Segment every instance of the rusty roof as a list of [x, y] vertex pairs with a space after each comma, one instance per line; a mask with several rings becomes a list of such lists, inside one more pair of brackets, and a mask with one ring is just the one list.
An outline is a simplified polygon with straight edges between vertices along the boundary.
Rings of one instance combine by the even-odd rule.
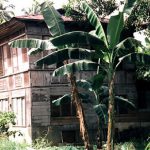
[[[13, 17], [20, 20], [29, 20], [32, 21], [30, 20], [35, 21], [39, 21], [37, 20], [41, 21], [45, 20], [44, 19], [42, 15], [25, 15], [23, 16], [19, 16]], [[74, 20], [70, 17], [62, 16], [63, 21], [67, 21], [65, 22], [69, 21], [73, 21]]]

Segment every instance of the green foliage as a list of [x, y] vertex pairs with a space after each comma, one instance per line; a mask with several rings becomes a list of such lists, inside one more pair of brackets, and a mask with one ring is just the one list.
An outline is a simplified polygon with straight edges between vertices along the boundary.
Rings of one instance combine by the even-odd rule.
[[109, 48], [112, 49], [119, 43], [120, 35], [124, 25], [123, 13], [121, 12], [118, 13], [120, 14], [111, 17], [109, 21], [109, 23], [107, 29], [107, 38], [109, 42]]
[[150, 81], [150, 66], [149, 65], [145, 66], [147, 65], [142, 66], [144, 65], [138, 65], [136, 72], [137, 76], [137, 79], [142, 80]]
[[[117, 7], [116, 2], [115, 4], [115, 0], [94, 0], [90, 1], [86, 1], [91, 7], [95, 12], [97, 15], [103, 17], [108, 15], [114, 11]], [[64, 6], [64, 8], [66, 11], [66, 15], [69, 16], [73, 17], [75, 20], [79, 20], [83, 19], [84, 15], [84, 13], [83, 9], [80, 8], [82, 0], [69, 0], [68, 4]], [[71, 13], [75, 11], [74, 10], [78, 12], [80, 13]]]
[[37, 150], [41, 150], [39, 149], [43, 150], [41, 149], [45, 150], [43, 149], [48, 150], [48, 147], [52, 147], [51, 146], [52, 143], [49, 141], [47, 141], [49, 140], [44, 137], [40, 137], [36, 139], [33, 141], [32, 147]]
[[12, 112], [0, 112], [0, 134], [6, 133], [10, 132], [8, 130], [9, 128], [9, 124], [15, 124], [15, 114]]
[[83, 2], [82, 4], [81, 2], [81, 6], [82, 10], [84, 10], [87, 15], [87, 17], [89, 21], [91, 24], [92, 25], [95, 27], [96, 33], [95, 31], [96, 35], [100, 38], [98, 39], [101, 39], [105, 44], [107, 48], [108, 45], [104, 31], [102, 26], [99, 20], [99, 19], [93, 10], [93, 9], [88, 6], [88, 4]]
[[150, 150], [150, 143], [149, 141], [145, 148], [145, 150]]
[[63, 103], [67, 103], [71, 101], [71, 95], [70, 94], [66, 94], [61, 97], [57, 99], [52, 101], [52, 103], [56, 105], [57, 106], [61, 105]]
[[40, 52], [44, 50], [47, 50], [55, 48], [52, 43], [48, 40], [33, 39], [24, 40], [22, 39], [18, 39], [18, 40], [8, 43], [12, 46], [11, 47], [21, 48], [19, 47], [24, 48], [39, 48], [37, 49], [32, 49], [30, 50], [30, 54], [34, 54]]
[[0, 138], [0, 150], [27, 150], [28, 145], [25, 143], [17, 143], [4, 138]]
[[150, 9], [149, 11], [150, 5], [150, 1], [148, 0], [140, 0], [136, 5], [133, 10], [126, 24], [128, 27], [131, 26], [131, 25], [136, 27], [136, 30], [139, 30], [143, 27], [140, 25], [145, 24], [146, 24], [150, 22]]
[[[84, 60], [76, 61], [72, 63], [68, 64], [56, 69], [53, 74], [55, 76], [61, 76], [72, 73], [85, 70], [97, 70], [97, 76], [103, 75], [103, 77], [97, 78], [96, 77], [95, 82], [102, 83], [105, 77], [108, 79], [108, 85], [110, 89], [109, 99], [109, 108], [113, 108], [109, 110], [109, 117], [111, 121], [109, 122], [113, 125], [114, 105], [114, 101], [120, 100], [127, 101], [127, 100], [120, 97], [115, 98], [114, 87], [114, 79], [117, 68], [122, 61], [127, 60], [136, 64], [137, 62], [140, 63], [150, 65], [150, 54], [143, 54], [142, 48], [138, 41], [133, 38], [126, 39], [121, 42], [120, 39], [122, 31], [124, 26], [124, 22], [123, 17], [126, 10], [130, 13], [134, 5], [135, 0], [130, 5], [124, 4], [124, 8], [123, 11], [119, 11], [117, 15], [111, 16], [107, 31], [107, 37], [105, 34], [100, 22], [99, 22], [98, 18], [92, 9], [84, 2], [82, 3], [82, 7], [87, 14], [87, 16], [90, 22], [95, 28], [96, 36], [90, 34], [85, 32], [78, 31], [66, 33], [62, 35], [60, 35], [64, 32], [59, 32], [59, 30], [65, 31], [61, 28], [57, 29], [58, 33], [58, 36], [51, 39], [49, 41], [60, 50], [64, 50], [64, 54], [69, 52], [63, 49], [64, 47], [69, 48], [76, 48], [76, 50], [79, 48], [83, 48], [83, 45], [92, 47], [97, 55], [98, 62], [93, 60]], [[99, 101], [100, 90], [101, 85], [95, 90], [95, 94], [97, 105], [102, 104]], [[50, 26], [51, 31], [57, 34], [56, 29]], [[113, 141], [113, 134], [107, 136], [112, 139], [108, 141]], [[55, 21], [60, 20], [56, 13]], [[35, 48], [41, 48], [41, 44], [39, 47], [35, 43]], [[62, 53], [59, 50], [56, 57], [56, 61], [57, 59], [58, 53]], [[50, 19], [47, 25], [51, 24]], [[42, 61], [47, 60], [46, 56]], [[102, 55], [98, 55], [100, 50]], [[100, 78], [102, 82], [98, 82]], [[66, 58], [69, 58], [68, 53]], [[111, 127], [110, 131], [114, 130]], [[54, 56], [54, 53], [50, 54]], [[59, 26], [57, 23], [56, 27]], [[49, 11], [45, 12], [47, 14], [47, 13]], [[110, 145], [110, 143], [107, 144]], [[47, 5], [46, 8], [47, 10]], [[82, 49], [85, 50], [87, 49]], [[55, 63], [57, 62], [52, 62]]]
[[52, 36], [57, 36], [65, 33], [65, 29], [64, 25], [63, 20], [60, 15], [56, 10], [55, 12], [55, 8], [51, 5], [54, 3], [48, 2], [44, 2], [41, 6], [41, 8], [42, 14], [47, 25]]
[[37, 0], [33, 0], [33, 3], [31, 7], [27, 9], [23, 8], [21, 11], [25, 13], [25, 15], [37, 15], [41, 14], [41, 11], [40, 4]]
[[14, 5], [12, 4], [7, 3], [10, 1], [8, 0], [0, 0], [0, 24], [1, 24], [11, 19], [14, 15], [14, 14], [12, 10], [14, 9]]
[[97, 68], [97, 64], [94, 62], [86, 60], [79, 60], [81, 61], [77, 61], [73, 63], [70, 63], [56, 69], [55, 70], [53, 73], [53, 76], [63, 76], [67, 74], [74, 73], [81, 71], [95, 71]]
[[42, 66], [43, 64], [50, 65], [55, 64], [53, 63], [58, 63], [62, 62], [66, 60], [73, 59], [91, 59], [93, 58], [94, 60], [95, 56], [95, 52], [93, 51], [88, 50], [80, 48], [64, 48], [66, 49], [62, 49], [55, 51], [48, 55], [38, 60], [34, 63], [38, 66]]
[[[98, 38], [99, 37], [94, 36], [89, 33], [81, 31], [72, 31], [74, 32], [69, 32], [51, 39], [52, 44], [57, 47], [62, 49], [62, 47], [66, 46], [67, 48], [70, 47], [70, 48], [72, 47], [85, 48], [85, 46], [91, 46], [95, 49], [105, 49], [106, 47], [103, 40]], [[69, 41], [68, 39], [69, 37]]]

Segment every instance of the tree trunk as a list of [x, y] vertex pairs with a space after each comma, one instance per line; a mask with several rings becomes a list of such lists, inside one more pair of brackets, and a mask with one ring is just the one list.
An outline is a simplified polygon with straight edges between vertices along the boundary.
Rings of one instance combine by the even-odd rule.
[[93, 148], [91, 147], [88, 133], [87, 126], [85, 119], [85, 117], [83, 109], [82, 103], [78, 95], [78, 90], [76, 84], [75, 77], [71, 74], [68, 76], [71, 82], [72, 88], [72, 94], [73, 102], [75, 103], [77, 111], [77, 113], [79, 117], [80, 129], [80, 133], [82, 134], [82, 138], [84, 142], [85, 148], [87, 150], [92, 150]]
[[114, 140], [113, 142], [114, 138], [114, 126], [115, 122], [114, 117], [114, 78], [115, 74], [114, 74], [109, 83], [109, 99], [108, 114], [108, 123], [107, 138], [107, 150], [113, 150], [114, 148]]

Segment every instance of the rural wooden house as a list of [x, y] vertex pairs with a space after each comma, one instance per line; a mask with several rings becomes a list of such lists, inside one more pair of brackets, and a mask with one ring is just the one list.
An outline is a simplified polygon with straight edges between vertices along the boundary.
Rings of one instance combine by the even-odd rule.
[[[79, 142], [80, 139], [79, 134], [79, 124], [76, 115], [74, 106], [70, 103], [60, 107], [56, 107], [51, 105], [52, 100], [67, 93], [70, 93], [70, 85], [66, 77], [59, 77], [61, 78], [52, 77], [52, 73], [56, 65], [50, 66], [43, 66], [42, 68], [38, 68], [33, 65], [35, 61], [48, 53], [48, 51], [35, 55], [29, 56], [27, 55], [28, 48], [10, 48], [8, 43], [16, 39], [34, 38], [41, 39], [47, 39], [50, 35], [42, 16], [38, 15], [36, 16], [27, 16], [15, 17], [0, 26], [0, 111], [14, 111], [16, 115], [16, 125], [13, 126], [12, 129], [21, 131], [24, 137], [19, 137], [18, 139], [22, 138], [29, 142], [41, 135], [49, 134], [55, 142]], [[86, 112], [91, 119], [89, 121], [89, 128], [96, 129], [97, 124], [95, 112], [91, 111], [92, 107], [86, 106]], [[67, 30], [76, 30], [81, 28], [77, 23], [73, 23], [70, 18], [63, 17]], [[67, 135], [71, 135], [70, 139]], [[90, 133], [94, 135], [93, 131]], [[86, 27], [83, 29], [86, 30]]]
[[[8, 43], [16, 39], [27, 38], [47, 39], [50, 35], [49, 31], [46, 26], [41, 15], [32, 16], [27, 16], [15, 17], [0, 26], [0, 111], [14, 111], [16, 115], [16, 125], [12, 126], [12, 129], [16, 130], [20, 130], [23, 135], [21, 138], [29, 142], [41, 135], [47, 134], [51, 140], [57, 143], [66, 142], [75, 142], [80, 143], [79, 128], [79, 123], [76, 115], [74, 106], [70, 103], [58, 107], [51, 105], [52, 100], [60, 96], [70, 92], [70, 85], [66, 77], [52, 77], [52, 73], [56, 65], [50, 66], [44, 66], [41, 68], [34, 66], [35, 61], [48, 53], [48, 50], [38, 54], [30, 56], [27, 55], [28, 49], [26, 48], [10, 48]], [[131, 99], [132, 100], [138, 99], [137, 104], [139, 103], [139, 109], [133, 111], [129, 110], [118, 109], [119, 115], [117, 115], [116, 126], [119, 130], [133, 126], [150, 126], [150, 102], [147, 101], [150, 99], [150, 86], [143, 86], [144, 82], [140, 83], [137, 90], [141, 93], [137, 93], [135, 74], [132, 65], [128, 64], [124, 64], [121, 69], [117, 73], [116, 82], [116, 93]], [[90, 104], [84, 104], [85, 112], [88, 119], [87, 120], [90, 136], [96, 141], [97, 125], [97, 117]], [[62, 17], [65, 22], [65, 26], [67, 30], [83, 30], [83, 25], [84, 25], [84, 30], [89, 30], [89, 27], [84, 24], [79, 24], [71, 20], [70, 18]], [[76, 75], [78, 79], [91, 77], [95, 72], [84, 72]]]

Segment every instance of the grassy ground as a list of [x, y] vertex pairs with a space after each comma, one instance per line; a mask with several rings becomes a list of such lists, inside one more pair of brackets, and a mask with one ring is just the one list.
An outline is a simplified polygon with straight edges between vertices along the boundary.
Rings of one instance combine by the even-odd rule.
[[[63, 146], [57, 147], [55, 146], [51, 147], [48, 142], [43, 139], [40, 142], [38, 139], [38, 143], [36, 140], [36, 144], [35, 142], [32, 146], [30, 146], [24, 143], [17, 143], [10, 141], [9, 140], [4, 138], [0, 138], [0, 150], [84, 150], [84, 148], [80, 146], [80, 147], [67, 146]], [[115, 148], [115, 150], [150, 150], [150, 142], [148, 147], [148, 143], [142, 142], [124, 142], [126, 143], [121, 143], [116, 145]], [[96, 146], [94, 149], [96, 150]], [[105, 150], [105, 148], [102, 149]], [[147, 144], [147, 149], [146, 147]]]

